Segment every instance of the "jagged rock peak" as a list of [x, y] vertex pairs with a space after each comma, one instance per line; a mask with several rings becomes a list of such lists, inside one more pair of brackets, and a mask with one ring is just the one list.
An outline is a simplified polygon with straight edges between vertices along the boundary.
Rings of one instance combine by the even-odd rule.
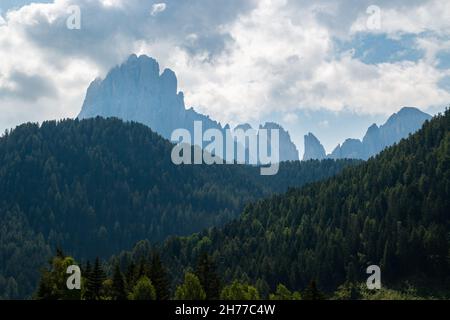
[[323, 160], [326, 156], [326, 152], [323, 146], [320, 142], [312, 133], [308, 133], [308, 134], [304, 136], [304, 145], [305, 149], [303, 159], [305, 161], [313, 159]]

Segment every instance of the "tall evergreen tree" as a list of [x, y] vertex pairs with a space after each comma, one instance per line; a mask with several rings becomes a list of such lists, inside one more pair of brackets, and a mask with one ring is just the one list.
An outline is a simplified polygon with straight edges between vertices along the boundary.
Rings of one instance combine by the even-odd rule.
[[151, 260], [150, 273], [150, 278], [155, 288], [156, 292], [156, 300], [168, 300], [170, 295], [169, 288], [170, 284], [167, 271], [163, 265], [161, 261], [159, 253], [155, 251], [152, 256]]
[[125, 288], [125, 283], [123, 275], [118, 264], [116, 264], [114, 270], [112, 282], [112, 287], [113, 297], [111, 297], [115, 300], [126, 300], [127, 296]]
[[197, 265], [195, 273], [205, 291], [207, 300], [215, 300], [219, 299], [220, 295], [221, 287], [221, 282], [219, 276], [216, 271], [216, 267], [214, 263], [212, 258], [206, 253], [202, 253], [197, 261]]
[[90, 281], [90, 279], [92, 272], [92, 268], [89, 259], [86, 263], [84, 270], [82, 270], [82, 274], [84, 283], [83, 290], [84, 290], [83, 295], [84, 299], [89, 300], [94, 300], [94, 295]]
[[42, 270], [40, 281], [39, 279], [38, 289], [35, 295], [35, 299], [40, 300], [55, 300], [58, 298], [54, 293], [50, 272], [48, 270], [44, 270], [43, 272]]
[[101, 265], [99, 258], [97, 257], [95, 261], [94, 267], [92, 271], [88, 276], [87, 281], [87, 286], [90, 293], [92, 294], [90, 298], [94, 300], [98, 300], [102, 299], [100, 294], [103, 282], [106, 278], [105, 272], [104, 271]]

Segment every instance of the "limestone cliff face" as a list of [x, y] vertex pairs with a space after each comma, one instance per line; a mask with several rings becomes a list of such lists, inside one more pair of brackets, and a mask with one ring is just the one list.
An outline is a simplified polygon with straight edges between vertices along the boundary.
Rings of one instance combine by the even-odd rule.
[[303, 161], [314, 159], [322, 160], [322, 159], [326, 158], [326, 152], [323, 146], [317, 138], [311, 133], [308, 133], [310, 134], [304, 136], [304, 144], [305, 150], [303, 158]]
[[85, 100], [81, 111], [78, 117], [81, 119], [99, 116], [106, 117], [116, 117], [123, 120], [140, 122], [148, 126], [166, 138], [170, 138], [171, 133], [178, 128], [193, 128], [193, 121], [202, 121], [206, 128], [214, 127], [219, 128], [219, 124], [205, 116], [198, 113], [192, 109], [186, 110], [184, 102], [184, 96], [182, 92], [178, 92], [176, 75], [171, 69], [165, 69], [161, 74], [158, 62], [154, 59], [144, 55], [139, 57], [131, 55], [125, 63], [112, 69], [104, 80], [98, 79], [91, 83], [87, 91]]
[[[208, 116], [198, 113], [192, 108], [186, 110], [183, 92], [178, 92], [176, 75], [171, 69], [165, 69], [161, 74], [159, 65], [156, 60], [145, 55], [141, 56], [131, 55], [126, 62], [112, 69], [103, 80], [98, 78], [89, 85], [79, 118], [82, 119], [96, 117], [115, 117], [127, 121], [135, 121], [145, 124], [168, 140], [174, 130], [180, 128], [187, 129], [193, 135], [195, 121], [201, 121], [203, 130], [214, 128], [223, 131], [229, 127], [223, 127]], [[290, 138], [289, 133], [276, 123], [269, 123], [260, 128], [271, 128], [280, 130], [280, 161], [293, 160], [298, 160], [298, 151]], [[251, 126], [247, 124], [239, 128], [246, 130]]]
[[297, 149], [295, 145], [292, 141], [289, 132], [285, 130], [282, 126], [276, 123], [272, 122], [268, 122], [259, 128], [266, 129], [270, 134], [270, 130], [274, 130], [274, 129], [279, 131], [279, 151], [280, 161], [294, 161], [299, 160], [299, 154]]

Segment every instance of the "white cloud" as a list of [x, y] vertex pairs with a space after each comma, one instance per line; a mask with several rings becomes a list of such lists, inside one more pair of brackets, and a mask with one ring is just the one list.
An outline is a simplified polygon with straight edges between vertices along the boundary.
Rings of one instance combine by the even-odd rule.
[[[337, 54], [335, 46], [335, 37], [349, 37], [364, 30], [360, 27], [367, 17], [366, 10], [371, 1], [331, 1], [241, 0], [213, 1], [193, 0], [188, 3], [181, 1], [166, 11], [166, 2], [151, 5], [152, 16], [165, 11], [157, 20], [149, 17], [149, 1], [129, 0], [57, 0], [49, 4], [34, 4], [6, 13], [6, 23], [0, 26], [0, 92], [19, 92], [17, 86], [24, 86], [31, 81], [19, 83], [12, 78], [14, 74], [26, 75], [20, 79], [41, 77], [54, 87], [53, 95], [43, 93], [31, 103], [19, 95], [0, 95], [0, 129], [22, 122], [76, 116], [81, 106], [88, 83], [133, 52], [148, 54], [160, 61], [163, 67], [170, 67], [177, 73], [181, 89], [185, 91], [187, 106], [193, 106], [224, 123], [256, 122], [276, 111], [285, 114], [283, 122], [294, 123], [298, 109], [350, 110], [362, 114], [390, 114], [403, 105], [413, 105], [425, 108], [449, 103], [450, 94], [438, 86], [439, 81], [450, 75], [449, 71], [437, 68], [438, 53], [450, 47], [442, 38], [450, 36], [450, 3], [443, 1], [379, 1], [382, 17], [382, 31], [392, 37], [404, 33], [418, 33], [417, 47], [426, 51], [425, 57], [415, 62], [365, 64], [348, 52]], [[74, 4], [80, 5], [82, 13], [82, 30], [70, 31], [65, 28], [66, 8]]]
[[327, 120], [323, 120], [319, 122], [319, 127], [326, 128], [330, 127], [329, 126], [329, 121]]
[[282, 119], [284, 123], [286, 123], [292, 125], [296, 124], [297, 123], [299, 119], [297, 114], [293, 113], [288, 113], [284, 115]]
[[166, 4], [164, 3], [157, 3], [152, 5], [151, 15], [154, 16], [155, 16], [162, 12], [166, 10]]
[[106, 7], [121, 8], [124, 4], [124, 0], [100, 0], [101, 3]]
[[[418, 5], [403, 5], [396, 8], [381, 5], [381, 28], [374, 32], [387, 33], [393, 36], [404, 33], [410, 33], [417, 34], [428, 31], [431, 31], [435, 33], [448, 35], [450, 31], [450, 6], [448, 1], [437, 0], [423, 1]], [[367, 14], [363, 12], [351, 27], [351, 32], [368, 32], [366, 24], [368, 18]]]
[[349, 53], [336, 57], [333, 45], [332, 31], [317, 22], [313, 11], [290, 12], [286, 1], [274, 1], [266, 0], [260, 2], [255, 10], [222, 28], [223, 32], [229, 33], [234, 41], [229, 43], [223, 54], [211, 63], [204, 63], [203, 56], [190, 57], [182, 50], [174, 51], [167, 63], [180, 73], [181, 83], [186, 90], [187, 101], [219, 119], [234, 122], [238, 119], [244, 121], [252, 121], [275, 111], [292, 112], [299, 108], [316, 109], [321, 108], [334, 111], [350, 110], [364, 114], [390, 114], [398, 110], [401, 106], [410, 105], [426, 108], [432, 105], [446, 105], [450, 99], [450, 93], [439, 88], [438, 83], [448, 73], [435, 68], [434, 61], [428, 59], [411, 62], [384, 63], [375, 65], [364, 64]]

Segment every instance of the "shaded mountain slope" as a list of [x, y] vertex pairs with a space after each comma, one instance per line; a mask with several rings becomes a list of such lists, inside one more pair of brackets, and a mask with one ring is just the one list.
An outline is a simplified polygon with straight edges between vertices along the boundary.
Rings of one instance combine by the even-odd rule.
[[404, 281], [423, 283], [429, 288], [448, 285], [450, 270], [449, 260], [450, 236], [450, 111], [446, 111], [445, 115], [440, 115], [425, 124], [420, 131], [359, 166], [346, 169], [340, 174], [323, 182], [318, 182], [299, 189], [292, 189], [285, 194], [272, 197], [247, 206], [240, 218], [222, 228], [215, 228], [187, 238], [171, 238], [164, 247], [165, 256], [175, 275], [182, 274], [182, 269], [190, 264], [200, 252], [207, 251], [214, 257], [227, 280], [237, 278], [255, 282], [259, 279], [268, 283], [272, 289], [280, 282], [292, 289], [302, 289], [313, 279], [317, 280], [321, 288], [331, 291], [346, 281], [366, 281], [366, 267], [373, 264], [381, 266], [383, 283], [394, 284]]
[[172, 163], [170, 156], [173, 145], [144, 125], [133, 123], [125, 123], [117, 119], [94, 118], [86, 120], [47, 121], [42, 124], [24, 124], [0, 138], [0, 218], [2, 222], [0, 238], [0, 296], [22, 297], [30, 293], [40, 267], [44, 265], [51, 250], [58, 246], [82, 259], [98, 256], [107, 257], [134, 244], [137, 240], [148, 239], [154, 242], [163, 241], [168, 235], [187, 235], [212, 226], [219, 226], [238, 216], [245, 204], [275, 192], [283, 192], [290, 186], [297, 186], [335, 174], [347, 166], [358, 162], [344, 161], [335, 161], [282, 164], [278, 176], [261, 178], [259, 168], [240, 165], [225, 165], [219, 166], [191, 165], [177, 166]]

